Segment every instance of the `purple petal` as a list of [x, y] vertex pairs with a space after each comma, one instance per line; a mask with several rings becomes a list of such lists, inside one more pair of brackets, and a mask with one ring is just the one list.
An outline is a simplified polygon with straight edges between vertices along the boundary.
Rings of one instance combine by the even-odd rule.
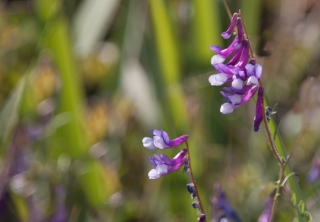
[[263, 212], [261, 214], [258, 219], [258, 222], [269, 222], [271, 217], [272, 209], [273, 204], [274, 192], [267, 198]]
[[239, 49], [240, 47], [238, 41], [239, 43], [238, 38], [237, 36], [230, 45], [230, 46], [225, 49], [221, 50], [218, 54], [223, 57], [226, 58], [232, 54], [235, 49]]
[[163, 140], [165, 143], [166, 144], [169, 146], [171, 145], [169, 145], [170, 141], [169, 137], [167, 133], [168, 132], [166, 132], [162, 130], [161, 131], [161, 136]]
[[257, 90], [258, 89], [258, 85], [257, 87], [256, 85], [252, 87], [245, 95], [242, 99], [240, 103], [240, 105], [242, 105], [250, 100]]
[[223, 73], [227, 74], [232, 75], [236, 74], [236, 71], [233, 69], [222, 63], [216, 63], [218, 64], [213, 64], [213, 65], [215, 68], [219, 73]]
[[230, 37], [235, 27], [238, 15], [237, 13], [234, 13], [229, 27], [226, 31], [221, 34], [221, 36], [225, 39], [231, 38]]
[[180, 145], [186, 141], [187, 141], [188, 137], [188, 135], [183, 135], [170, 141], [169, 144], [170, 147], [175, 147]]
[[238, 36], [238, 41], [241, 42], [243, 41], [244, 36], [242, 28], [242, 24], [240, 16], [238, 19], [237, 17], [237, 27], [238, 33], [237, 38]]
[[202, 222], [206, 221], [206, 215], [205, 214], [201, 214], [198, 219], [198, 222]]
[[237, 89], [230, 86], [231, 87], [224, 87], [223, 90], [235, 93], [236, 94], [243, 95], [247, 93], [252, 87], [252, 86], [245, 85], [242, 89]]
[[236, 66], [237, 67], [239, 67], [244, 68], [248, 61], [249, 55], [248, 40], [246, 40], [243, 45], [244, 45], [242, 52], [241, 58], [240, 59]]
[[155, 168], [157, 166], [156, 161], [157, 160], [153, 157], [148, 157], [149, 162], [154, 165]]
[[222, 51], [220, 50], [223, 50], [223, 48], [217, 45], [214, 45], [210, 46], [210, 49], [216, 53], [218, 54]]
[[259, 86], [258, 95], [256, 106], [256, 113], [254, 119], [254, 131], [257, 132], [259, 131], [259, 129], [261, 122], [262, 122], [264, 113], [263, 112], [263, 88]]
[[231, 59], [227, 64], [228, 65], [235, 65], [239, 60], [242, 53], [243, 48], [238, 48], [240, 49], [237, 49], [235, 53]]
[[179, 167], [185, 162], [186, 158], [185, 158], [187, 153], [187, 149], [182, 149], [171, 161], [171, 165], [180, 165]]

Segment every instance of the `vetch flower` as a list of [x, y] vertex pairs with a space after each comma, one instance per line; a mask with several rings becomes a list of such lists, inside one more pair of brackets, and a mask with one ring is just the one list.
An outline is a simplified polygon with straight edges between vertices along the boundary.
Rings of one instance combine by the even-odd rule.
[[226, 88], [229, 92], [220, 91], [222, 92], [220, 92], [222, 96], [224, 96], [228, 101], [228, 102], [221, 105], [220, 111], [221, 113], [226, 114], [232, 113], [234, 109], [239, 107], [246, 103], [251, 99], [258, 89], [258, 86], [254, 86], [250, 87], [246, 87], [244, 92], [240, 90], [238, 92], [240, 93], [237, 93], [237, 90], [236, 89], [232, 87]]
[[258, 222], [269, 222], [271, 218], [272, 209], [273, 205], [273, 201], [275, 193], [276, 192], [272, 192], [267, 199], [265, 203], [265, 206], [263, 211], [259, 217], [258, 220]]
[[186, 155], [187, 153], [187, 149], [182, 149], [171, 161], [169, 157], [163, 154], [154, 154], [154, 156], [148, 158], [150, 162], [154, 165], [155, 169], [150, 170], [148, 174], [150, 180], [151, 179], [156, 179], [160, 177], [171, 173], [179, 169], [185, 163], [187, 159]]
[[144, 147], [148, 149], [152, 150], [157, 148], [162, 149], [172, 148], [180, 145], [186, 141], [187, 141], [188, 137], [188, 135], [183, 135], [174, 139], [170, 140], [169, 136], [168, 135], [164, 130], [160, 130], [152, 129], [151, 132], [153, 134], [153, 138], [148, 137], [144, 137], [142, 141]]
[[308, 174], [306, 180], [308, 181], [306, 182], [312, 183], [316, 181], [320, 180], [320, 157], [315, 157], [312, 162], [311, 167]]
[[214, 216], [216, 221], [222, 221], [222, 219], [226, 219], [228, 222], [228, 219], [231, 219], [236, 222], [241, 222], [241, 221], [237, 214], [233, 209], [225, 195], [220, 185], [216, 183], [214, 187], [215, 193], [214, 197], [211, 198], [211, 202], [213, 209]]

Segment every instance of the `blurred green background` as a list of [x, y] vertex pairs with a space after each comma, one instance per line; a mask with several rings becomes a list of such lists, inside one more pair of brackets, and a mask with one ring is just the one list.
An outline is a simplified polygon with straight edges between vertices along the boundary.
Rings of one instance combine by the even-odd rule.
[[[257, 133], [253, 132], [254, 103], [250, 102], [229, 115], [223, 115], [219, 112], [223, 99], [219, 92], [222, 87], [211, 87], [207, 78], [216, 72], [209, 62], [214, 53], [208, 47], [213, 44], [227, 46], [231, 41], [223, 41], [219, 34], [229, 26], [229, 19], [222, 0], [1, 0], [0, 5], [0, 145], [0, 221], [53, 221], [122, 221], [126, 222], [143, 221], [196, 221], [196, 211], [191, 208], [191, 200], [185, 186], [188, 181], [182, 170], [156, 180], [149, 180], [147, 174], [152, 167], [146, 158], [156, 153], [143, 147], [141, 141], [143, 137], [150, 136], [150, 128], [167, 130], [171, 138], [188, 133], [193, 170], [209, 222], [211, 215], [210, 198], [213, 194], [213, 184], [219, 182], [224, 189], [230, 202], [243, 221], [256, 221], [263, 209], [265, 200], [271, 192], [278, 177], [278, 166], [269, 149], [263, 128]], [[305, 200], [315, 221], [320, 220], [319, 183], [309, 184], [304, 181], [312, 160], [318, 154], [320, 122], [319, 112], [320, 92], [320, 25], [320, 1], [306, 0], [245, 0], [239, 1], [227, 0], [232, 13], [241, 9], [257, 60], [263, 67], [262, 80], [267, 98], [271, 106], [277, 105], [277, 113], [273, 116], [288, 152], [296, 144], [290, 164], [295, 171]], [[294, 216], [290, 190], [287, 186], [280, 198], [278, 221], [292, 221]], [[161, 152], [172, 157], [178, 152], [177, 148]], [[295, 142], [304, 127], [304, 132], [300, 140]]]

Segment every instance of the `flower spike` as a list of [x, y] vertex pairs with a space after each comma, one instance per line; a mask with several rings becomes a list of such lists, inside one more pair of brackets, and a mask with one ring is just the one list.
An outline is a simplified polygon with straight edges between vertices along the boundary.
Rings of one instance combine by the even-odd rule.
[[[243, 30], [244, 26], [241, 16], [236, 13], [233, 16], [228, 30], [222, 33], [222, 37], [226, 39], [232, 35], [234, 28], [237, 28], [237, 34], [232, 43], [225, 49], [221, 48], [220, 46], [214, 45], [209, 48], [216, 53], [211, 59], [211, 63], [219, 73], [210, 76], [209, 81], [211, 85], [218, 86], [222, 85], [226, 83], [231, 83], [231, 86], [222, 88], [224, 89], [219, 93], [228, 101], [220, 106], [220, 113], [227, 114], [232, 113], [235, 109], [248, 102], [258, 90], [258, 96], [257, 100], [256, 113], [254, 120], [254, 131], [258, 131], [262, 120], [263, 120], [262, 112], [263, 100], [263, 89], [259, 87], [259, 83], [262, 73], [262, 67], [258, 64], [255, 63], [255, 59], [250, 57], [250, 43]], [[231, 57], [228, 63], [224, 64], [225, 60], [229, 57]]]

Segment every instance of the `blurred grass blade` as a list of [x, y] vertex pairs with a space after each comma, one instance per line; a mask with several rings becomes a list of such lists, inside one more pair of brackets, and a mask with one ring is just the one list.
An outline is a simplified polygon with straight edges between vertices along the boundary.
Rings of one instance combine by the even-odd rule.
[[181, 80], [181, 71], [177, 48], [172, 28], [170, 22], [169, 15], [163, 0], [149, 0], [150, 5], [151, 13], [155, 35], [157, 48], [161, 67], [162, 74], [165, 86], [164, 88], [168, 89], [167, 95], [165, 102], [165, 106], [168, 105], [168, 115], [170, 115], [173, 122], [172, 125], [181, 131], [186, 131], [187, 122], [187, 118], [186, 113], [184, 107], [184, 96], [182, 88], [179, 83]]
[[[35, 5], [41, 22], [45, 25], [50, 25], [49, 32], [45, 37], [47, 42], [45, 47], [51, 51], [56, 65], [60, 74], [62, 85], [62, 90], [60, 96], [60, 103], [57, 109], [57, 114], [66, 113], [71, 117], [66, 123], [57, 128], [53, 137], [51, 150], [54, 160], [57, 160], [61, 153], [66, 153], [74, 160], [87, 154], [86, 139], [85, 141], [83, 125], [84, 112], [82, 104], [83, 100], [83, 93], [81, 87], [80, 75], [77, 71], [72, 53], [71, 41], [69, 33], [69, 29], [67, 21], [61, 13], [61, 8], [60, 1], [50, 0], [45, 1], [39, 0], [35, 0]], [[103, 173], [100, 168], [95, 167], [96, 162], [92, 160], [82, 160], [86, 168], [85, 172], [79, 176], [81, 186], [90, 204], [94, 206], [102, 205], [106, 198], [105, 188], [104, 183], [98, 183], [95, 181], [103, 181]], [[90, 179], [95, 178], [94, 181]]]
[[21, 101], [25, 86], [26, 80], [26, 75], [24, 75], [20, 80], [17, 85], [13, 91], [13, 92], [6, 102], [0, 114], [0, 122], [1, 128], [0, 133], [1, 147], [4, 147], [8, 140], [19, 118], [19, 113]]
[[115, 14], [120, 1], [118, 0], [86, 0], [82, 2], [74, 16], [73, 21], [74, 26], [73, 29], [75, 37], [75, 46], [76, 50], [80, 57], [84, 58], [90, 54], [98, 40], [100, 40], [110, 27], [111, 26], [111, 22]]
[[244, 19], [244, 20], [248, 34], [251, 39], [257, 37], [259, 31], [261, 19], [260, 20], [261, 10], [262, 9], [261, 7], [262, 1], [260, 0], [243, 0], [242, 2], [242, 6], [241, 8], [242, 12], [241, 12]]
[[213, 44], [217, 45], [221, 45], [221, 35], [220, 37], [221, 29], [220, 25], [221, 23], [218, 7], [217, 1], [207, 0], [203, 0], [199, 1], [197, 0], [193, 0], [193, 3], [195, 11], [193, 27], [194, 43], [194, 50], [196, 53], [195, 59], [201, 64], [208, 64], [213, 54], [209, 47]]

